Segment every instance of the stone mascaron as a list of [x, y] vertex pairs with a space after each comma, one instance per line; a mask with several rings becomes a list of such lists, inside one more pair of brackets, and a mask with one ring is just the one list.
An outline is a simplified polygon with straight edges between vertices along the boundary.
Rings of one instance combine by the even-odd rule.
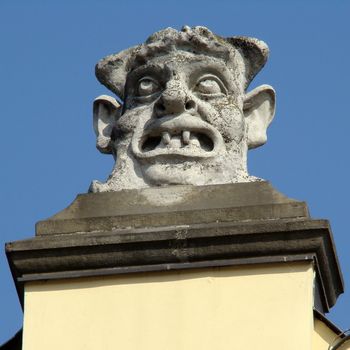
[[97, 79], [118, 96], [122, 104], [112, 97], [104, 95], [97, 98], [94, 103], [94, 127], [97, 137], [97, 148], [103, 153], [113, 154], [115, 161], [114, 169], [106, 182], [93, 181], [90, 187], [91, 192], [117, 191], [125, 189], [181, 184], [200, 185], [258, 181], [256, 177], [249, 175], [247, 169], [247, 150], [264, 144], [267, 138], [266, 130], [273, 118], [275, 107], [275, 94], [272, 86], [262, 85], [247, 93], [246, 89], [254, 77], [265, 64], [268, 56], [268, 47], [264, 42], [248, 37], [221, 38], [206, 28], [184, 26], [181, 31], [169, 28], [157, 32], [149, 37], [145, 43], [104, 58], [96, 66]]

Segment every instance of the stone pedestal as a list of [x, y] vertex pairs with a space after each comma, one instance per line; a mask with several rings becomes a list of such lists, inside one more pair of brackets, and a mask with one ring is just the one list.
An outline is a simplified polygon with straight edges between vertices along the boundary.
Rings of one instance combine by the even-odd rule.
[[313, 308], [323, 313], [328, 311], [344, 288], [328, 222], [310, 219], [306, 204], [289, 199], [276, 191], [266, 182], [249, 183], [197, 187], [179, 186], [96, 194], [79, 195], [72, 205], [50, 219], [38, 223], [36, 238], [7, 244], [6, 249], [19, 294], [24, 302], [24, 349], [116, 349], [231, 349], [235, 348], [258, 349], [311, 349], [313, 345]]

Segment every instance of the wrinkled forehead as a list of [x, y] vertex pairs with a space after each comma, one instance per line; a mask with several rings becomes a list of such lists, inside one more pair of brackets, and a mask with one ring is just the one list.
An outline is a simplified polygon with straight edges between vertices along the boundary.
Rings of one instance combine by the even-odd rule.
[[160, 55], [151, 57], [146, 61], [140, 62], [131, 69], [127, 76], [127, 80], [130, 84], [136, 82], [143, 77], [149, 75], [158, 77], [164, 80], [170, 80], [171, 78], [189, 80], [198, 78], [202, 75], [209, 73], [218, 76], [225, 81], [229, 90], [235, 91], [244, 91], [245, 76], [244, 75], [244, 62], [242, 57], [238, 52], [228, 60], [223, 57], [218, 57], [206, 54], [197, 54], [182, 50], [174, 50]]

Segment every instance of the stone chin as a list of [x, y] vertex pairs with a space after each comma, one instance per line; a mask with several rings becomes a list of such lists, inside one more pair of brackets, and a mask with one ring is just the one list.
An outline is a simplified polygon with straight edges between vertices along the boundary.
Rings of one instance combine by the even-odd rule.
[[202, 159], [201, 161], [195, 160], [158, 162], [149, 161], [145, 164], [144, 160], [140, 165], [141, 170], [147, 183], [151, 186], [178, 185], [204, 185], [228, 183], [239, 182], [255, 181], [256, 178], [249, 176], [243, 164], [237, 166], [237, 160], [234, 154], [220, 154], [213, 158]]
[[180, 164], [158, 164], [148, 165], [142, 166], [142, 170], [147, 182], [154, 186], [175, 185], [202, 185], [206, 184], [207, 176], [203, 176], [202, 167], [198, 163], [188, 162], [189, 164], [187, 162]]

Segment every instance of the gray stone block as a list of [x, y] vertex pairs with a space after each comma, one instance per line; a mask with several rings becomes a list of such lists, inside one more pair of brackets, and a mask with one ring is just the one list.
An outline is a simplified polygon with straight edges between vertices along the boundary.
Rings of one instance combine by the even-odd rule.
[[36, 235], [80, 232], [111, 231], [123, 229], [145, 228], [176, 225], [183, 225], [252, 220], [294, 218], [304, 218], [309, 216], [306, 203], [290, 199], [277, 191], [266, 181], [259, 182], [201, 186], [174, 186], [136, 190], [124, 190], [117, 192], [93, 193], [79, 195], [70, 206], [51, 218], [37, 223], [36, 228]]

